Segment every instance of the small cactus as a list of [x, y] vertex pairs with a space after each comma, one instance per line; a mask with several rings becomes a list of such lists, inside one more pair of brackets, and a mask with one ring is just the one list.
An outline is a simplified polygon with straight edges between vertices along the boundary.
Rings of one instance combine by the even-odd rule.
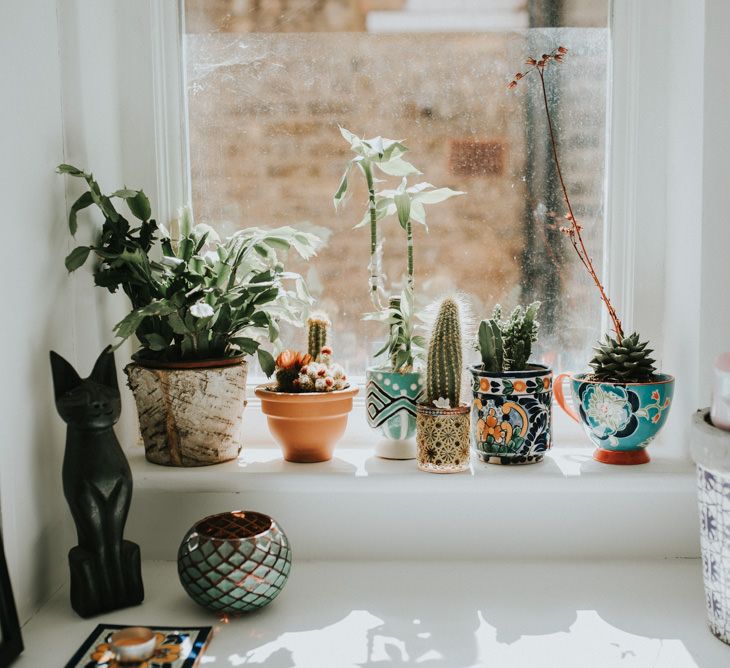
[[451, 298], [447, 298], [441, 304], [436, 321], [434, 325], [428, 350], [426, 400], [429, 405], [446, 408], [446, 402], [450, 408], [457, 408], [460, 403], [462, 368], [462, 346], [459, 307], [456, 301]]
[[502, 310], [500, 305], [496, 305], [491, 318], [480, 323], [478, 338], [478, 346], [480, 350], [484, 370], [494, 372], [519, 371], [527, 369], [533, 343], [537, 340], [539, 324], [535, 319], [541, 303], [536, 301], [531, 304], [525, 309], [521, 306], [516, 307], [507, 320], [502, 320]]
[[654, 364], [655, 360], [650, 356], [653, 350], [647, 347], [649, 342], [640, 340], [638, 332], [618, 340], [606, 335], [605, 341], [600, 341], [594, 349], [596, 353], [590, 363], [593, 370], [593, 375], [596, 380], [615, 382], [649, 382], [656, 372]]
[[318, 313], [313, 315], [307, 320], [308, 340], [308, 352], [314, 361], [319, 361], [320, 355], [323, 348], [327, 346], [328, 330], [331, 325], [329, 318], [323, 313]]

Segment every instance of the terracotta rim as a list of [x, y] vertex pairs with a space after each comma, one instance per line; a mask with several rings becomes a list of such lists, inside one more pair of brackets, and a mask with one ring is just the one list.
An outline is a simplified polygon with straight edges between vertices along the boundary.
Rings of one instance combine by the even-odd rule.
[[[197, 521], [193, 529], [198, 535], [207, 539], [230, 542], [250, 540], [267, 532], [274, 526], [274, 520], [270, 516], [254, 511], [237, 510], [211, 515]], [[233, 533], [234, 528], [240, 530], [246, 535], [237, 535]], [[256, 530], [249, 530], [249, 526]]]
[[461, 404], [457, 407], [448, 409], [440, 408], [426, 404], [417, 404], [417, 413], [422, 415], [439, 417], [437, 416], [453, 416], [467, 414], [470, 412], [471, 408], [468, 404]]
[[601, 448], [597, 448], [592, 455], [595, 460], [605, 464], [620, 465], [638, 465], [650, 462], [650, 456], [645, 447], [638, 450], [622, 451], [614, 451]]
[[298, 401], [312, 402], [338, 399], [342, 398], [353, 397], [358, 394], [359, 388], [355, 386], [350, 386], [344, 389], [325, 392], [280, 392], [275, 390], [273, 383], [256, 386], [254, 391], [258, 398], [281, 402]]
[[675, 377], [669, 374], [656, 374], [662, 379], [653, 381], [641, 382], [625, 382], [597, 380], [581, 378], [587, 374], [585, 373], [579, 373], [575, 374], [572, 373], [568, 374], [571, 381], [577, 381], [582, 383], [615, 385], [624, 387], [629, 386], [648, 386], [675, 383]]
[[507, 378], [513, 377], [520, 378], [530, 378], [543, 376], [554, 373], [552, 369], [546, 365], [538, 364], [530, 364], [530, 369], [518, 371], [494, 372], [484, 370], [481, 365], [472, 365], [468, 367], [470, 372], [476, 377]]
[[238, 365], [245, 362], [245, 354], [237, 355], [233, 357], [225, 358], [183, 361], [148, 360], [138, 357], [136, 354], [131, 356], [135, 363], [144, 368], [179, 370], [209, 368], [218, 368]]

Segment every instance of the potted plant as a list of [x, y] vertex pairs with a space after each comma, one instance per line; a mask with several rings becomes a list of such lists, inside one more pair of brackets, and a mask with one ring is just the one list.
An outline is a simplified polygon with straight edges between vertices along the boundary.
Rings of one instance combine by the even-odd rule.
[[[592, 369], [592, 373], [560, 374], [555, 380], [555, 395], [558, 402], [570, 417], [579, 422], [595, 445], [594, 458], [602, 462], [612, 464], [641, 464], [650, 461], [646, 446], [652, 441], [666, 421], [673, 397], [674, 377], [668, 374], [657, 373], [647, 341], [642, 341], [638, 333], [626, 335], [619, 317], [596, 271], [582, 236], [582, 226], [577, 221], [562, 173], [548, 100], [545, 78], [546, 71], [554, 64], [562, 64], [569, 50], [561, 46], [538, 58], [531, 57], [526, 60], [527, 70], [517, 73], [507, 88], [514, 88], [527, 77], [538, 77], [547, 123], [553, 158], [567, 211], [564, 216], [567, 222], [561, 229], [596, 287], [605, 306], [612, 324], [612, 334], [606, 334], [604, 341], [599, 341], [589, 365]], [[562, 383], [568, 377], [577, 413], [566, 404]]]
[[492, 317], [481, 321], [478, 332], [478, 346], [482, 361], [480, 365], [471, 366], [473, 397], [471, 420], [471, 445], [482, 461], [495, 464], [523, 464], [540, 462], [551, 445], [552, 403], [552, 369], [529, 361], [533, 342], [537, 340], [539, 325], [536, 318], [541, 302], [534, 302], [526, 308], [518, 305], [507, 319], [503, 319], [501, 305], [495, 306]]
[[358, 392], [358, 388], [351, 387], [343, 368], [333, 361], [331, 348], [326, 345], [329, 319], [320, 313], [307, 321], [308, 337], [308, 353], [289, 350], [282, 351], [276, 359], [275, 383], [259, 385], [255, 390], [256, 396], [260, 398], [270, 431], [281, 447], [286, 460], [299, 463], [310, 463], [327, 461], [332, 458], [336, 443], [344, 433], [349, 413], [353, 405], [353, 398]]
[[[697, 410], [693, 419], [691, 439], [691, 454], [697, 466], [697, 485], [700, 522], [700, 536], [707, 615], [711, 632], [723, 642], [730, 644], [730, 612], [726, 603], [730, 594], [730, 425], [724, 422], [709, 408]], [[714, 394], [713, 407], [724, 399]]]
[[[401, 156], [408, 150], [401, 141], [379, 137], [363, 140], [341, 127], [340, 130], [356, 156], [349, 163], [334, 199], [336, 209], [348, 192], [348, 171], [354, 163], [364, 173], [368, 190], [368, 208], [357, 227], [370, 225], [370, 250], [371, 254], [369, 288], [376, 311], [365, 315], [365, 319], [383, 322], [388, 328], [388, 336], [384, 346], [375, 353], [375, 358], [386, 356], [388, 362], [371, 366], [366, 371], [366, 404], [368, 425], [380, 431], [384, 438], [377, 443], [375, 451], [378, 456], [391, 459], [412, 459], [416, 458], [415, 425], [416, 406], [422, 397], [424, 383], [421, 365], [423, 354], [423, 338], [415, 332], [415, 289], [413, 221], [426, 226], [426, 205], [438, 203], [464, 193], [447, 188], [436, 188], [425, 181], [409, 187], [407, 176], [421, 173]], [[383, 242], [378, 237], [378, 221], [395, 214], [406, 237], [405, 280], [400, 294], [390, 296], [385, 307], [383, 297], [385, 289], [381, 266]], [[386, 189], [376, 192], [372, 173], [374, 165], [387, 175], [402, 175], [402, 181], [396, 189]]]
[[434, 324], [428, 349], [425, 401], [417, 406], [417, 430], [418, 466], [421, 470], [434, 473], [453, 473], [467, 470], [470, 464], [469, 449], [470, 406], [461, 402], [462, 343], [459, 305], [455, 299], [447, 298], [441, 304]]
[[[274, 373], [274, 358], [262, 345], [263, 340], [276, 341], [280, 319], [300, 323], [311, 301], [301, 276], [285, 271], [279, 254], [290, 249], [307, 259], [314, 255], [321, 241], [315, 236], [289, 227], [266, 230], [247, 227], [221, 243], [210, 226], [194, 225], [187, 209], [181, 210], [178, 240], [173, 240], [167, 230], [152, 219], [149, 201], [142, 191], [124, 189], [105, 196], [91, 174], [69, 165], [60, 165], [59, 172], [84, 179], [89, 189], [71, 206], [68, 223], [72, 235], [76, 232], [78, 211], [95, 203], [103, 213], [104, 222], [96, 243], [75, 248], [65, 260], [69, 272], [80, 268], [92, 254], [98, 258], [93, 270], [95, 283], [115, 293], [120, 288], [130, 299], [132, 311], [113, 328], [119, 343], [134, 335], [140, 343], [133, 362], [124, 369], [135, 398], [147, 459], [153, 463], [176, 466], [200, 466], [234, 459], [240, 451], [248, 356], [256, 354], [265, 374]], [[127, 220], [113, 205], [113, 199], [123, 199], [137, 222]]]

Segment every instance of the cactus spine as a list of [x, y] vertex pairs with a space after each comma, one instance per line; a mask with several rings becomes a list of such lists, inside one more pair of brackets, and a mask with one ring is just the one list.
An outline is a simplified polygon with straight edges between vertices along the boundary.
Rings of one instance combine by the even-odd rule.
[[433, 329], [428, 351], [427, 382], [427, 404], [432, 405], [440, 399], [446, 399], [452, 409], [460, 405], [462, 366], [462, 345], [459, 312], [459, 307], [453, 299], [447, 298], [441, 304]]
[[327, 316], [323, 313], [314, 314], [307, 320], [308, 340], [308, 352], [315, 361], [318, 361], [322, 349], [327, 345], [328, 329], [331, 324]]

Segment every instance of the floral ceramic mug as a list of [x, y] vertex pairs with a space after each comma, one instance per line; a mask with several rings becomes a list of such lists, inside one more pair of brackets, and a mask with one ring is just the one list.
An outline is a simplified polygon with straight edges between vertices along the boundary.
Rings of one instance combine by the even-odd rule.
[[[615, 464], [641, 464], [651, 461], [645, 448], [655, 437], [666, 421], [672, 401], [675, 381], [673, 376], [659, 373], [655, 381], [643, 383], [616, 383], [596, 381], [586, 378], [587, 374], [574, 374], [562, 373], [555, 379], [554, 394], [559, 405], [573, 419], [581, 424], [589, 437], [597, 447], [593, 458], [604, 463]], [[573, 405], [577, 411], [567, 403], [562, 383], [567, 379], [570, 383]]]

